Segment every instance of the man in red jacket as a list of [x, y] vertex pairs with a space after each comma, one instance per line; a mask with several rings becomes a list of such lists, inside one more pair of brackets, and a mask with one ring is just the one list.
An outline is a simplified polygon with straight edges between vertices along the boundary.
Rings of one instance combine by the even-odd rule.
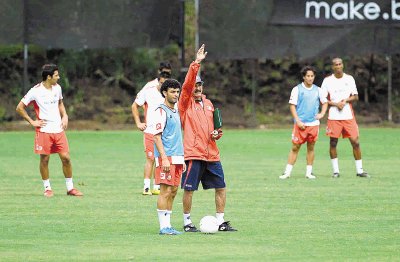
[[181, 188], [184, 189], [183, 198], [183, 208], [184, 232], [198, 232], [197, 228], [192, 222], [190, 216], [193, 194], [198, 188], [200, 181], [204, 189], [215, 189], [216, 216], [219, 226], [219, 231], [237, 231], [230, 224], [230, 222], [224, 220], [224, 212], [226, 200], [226, 188], [223, 169], [221, 164], [219, 151], [216, 142], [222, 135], [222, 129], [215, 130], [213, 120], [214, 107], [211, 101], [202, 93], [203, 89], [203, 82], [197, 74], [200, 68], [200, 64], [207, 54], [204, 50], [204, 44], [198, 51], [195, 60], [189, 67], [182, 90], [178, 105], [182, 126], [184, 133], [184, 154], [187, 170], [183, 173], [181, 183]]

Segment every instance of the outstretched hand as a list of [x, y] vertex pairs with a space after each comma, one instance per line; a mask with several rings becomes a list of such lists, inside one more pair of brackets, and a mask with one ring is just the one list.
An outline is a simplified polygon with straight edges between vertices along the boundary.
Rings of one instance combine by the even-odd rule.
[[201, 63], [202, 60], [204, 60], [207, 54], [204, 49], [205, 49], [205, 45], [203, 44], [199, 49], [197, 52], [195, 62], [197, 63]]

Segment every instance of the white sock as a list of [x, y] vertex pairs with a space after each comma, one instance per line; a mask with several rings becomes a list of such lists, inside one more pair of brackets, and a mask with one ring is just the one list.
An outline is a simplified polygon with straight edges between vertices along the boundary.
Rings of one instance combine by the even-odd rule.
[[167, 219], [168, 227], [171, 228], [172, 227], [171, 222], [171, 220], [172, 210], [167, 210]]
[[170, 216], [169, 215], [167, 210], [161, 210], [157, 209], [159, 221], [160, 226], [160, 230], [164, 228], [169, 228], [170, 221], [168, 221]]
[[357, 170], [357, 174], [362, 174], [363, 172], [362, 161], [361, 159], [359, 160], [355, 160], [356, 170]]
[[333, 173], [339, 173], [339, 169], [338, 158], [333, 158], [335, 159], [331, 159], [331, 161], [333, 169]]
[[184, 226], [188, 225], [192, 223], [190, 215], [190, 213], [186, 214], [184, 212], [183, 217]]
[[73, 183], [72, 178], [65, 178], [66, 185], [67, 189], [67, 191], [69, 191], [73, 189]]
[[286, 167], [284, 174], [286, 175], [290, 175], [292, 171], [293, 167], [293, 165], [289, 164], [287, 164]]
[[51, 187], [49, 179], [45, 180], [42, 180], [43, 182], [45, 192], [47, 190], [52, 190]]
[[312, 173], [312, 167], [313, 169], [312, 165], [307, 165], [306, 168], [306, 175], [311, 175]]
[[218, 225], [221, 225], [224, 221], [225, 223], [224, 217], [224, 213], [216, 213], [216, 217], [217, 219]]
[[160, 185], [157, 185], [155, 181], [155, 179], [153, 179], [153, 189], [156, 190], [160, 190]]
[[149, 190], [150, 188], [150, 179], [144, 179], [144, 189], [148, 188]]

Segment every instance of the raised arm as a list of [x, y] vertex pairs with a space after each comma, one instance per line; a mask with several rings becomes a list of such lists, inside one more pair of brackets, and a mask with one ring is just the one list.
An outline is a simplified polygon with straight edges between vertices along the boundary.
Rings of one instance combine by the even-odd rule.
[[207, 54], [208, 53], [204, 51], [205, 45], [203, 44], [197, 52], [195, 61], [190, 64], [188, 71], [186, 75], [185, 80], [183, 84], [181, 93], [179, 101], [178, 107], [181, 112], [186, 111], [189, 105], [190, 99], [192, 98], [192, 94], [195, 87], [195, 85], [196, 77], [200, 68], [200, 64], [202, 60], [204, 60]]

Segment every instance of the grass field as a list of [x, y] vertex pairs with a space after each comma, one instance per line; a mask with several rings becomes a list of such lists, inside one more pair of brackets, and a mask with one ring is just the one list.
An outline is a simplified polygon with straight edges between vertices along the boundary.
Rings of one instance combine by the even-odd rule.
[[[225, 217], [240, 231], [210, 235], [198, 233], [175, 236], [158, 236], [158, 220], [156, 210], [156, 196], [146, 197], [141, 195], [144, 158], [142, 151], [142, 134], [136, 131], [104, 132], [68, 131], [76, 186], [86, 194], [83, 198], [67, 197], [59, 159], [55, 154], [50, 161], [50, 171], [54, 197], [48, 200], [42, 196], [43, 189], [38, 170], [38, 157], [32, 153], [33, 132], [0, 132], [0, 261], [245, 261], [400, 261], [400, 183], [399, 174], [400, 154], [399, 129], [383, 129], [361, 128], [361, 143], [364, 167], [371, 175], [371, 179], [357, 178], [349, 140], [340, 140], [338, 147], [341, 175], [339, 179], [331, 179], [331, 166], [328, 153], [328, 139], [322, 134], [316, 146], [316, 158], [314, 169], [317, 180], [305, 180], [305, 147], [301, 150], [298, 161], [290, 179], [282, 181], [278, 179], [285, 166], [290, 145], [290, 130], [225, 130], [224, 136], [219, 143], [228, 187]], [[213, 192], [201, 190], [194, 195], [192, 218], [197, 224], [203, 215], [214, 214]], [[180, 190], [175, 201], [172, 222], [175, 227], [180, 229], [182, 225], [182, 193]]]

